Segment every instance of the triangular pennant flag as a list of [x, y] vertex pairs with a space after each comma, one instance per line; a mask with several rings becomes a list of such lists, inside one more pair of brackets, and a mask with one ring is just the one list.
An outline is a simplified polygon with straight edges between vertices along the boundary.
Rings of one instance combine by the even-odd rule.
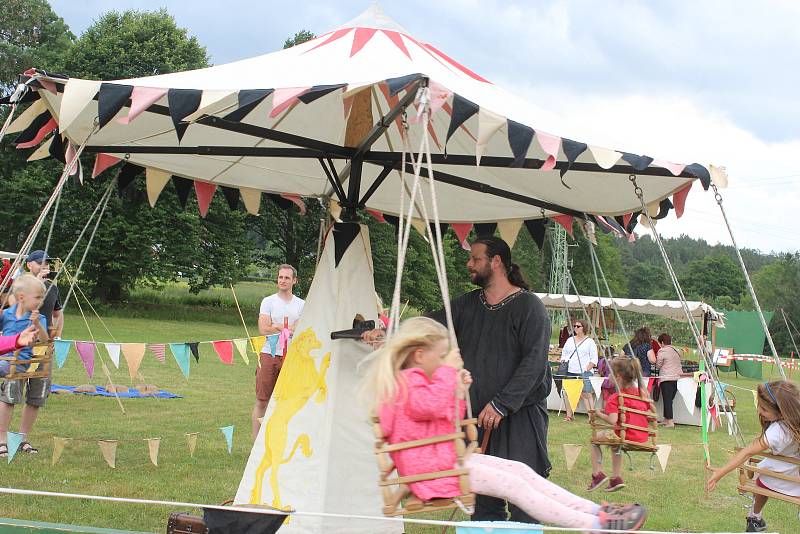
[[160, 442], [161, 438], [146, 438], [145, 441], [147, 441], [148, 447], [149, 457], [151, 462], [154, 466], [158, 466], [158, 455], [160, 446]]
[[188, 433], [184, 435], [187, 437], [187, 446], [190, 453], [190, 457], [193, 457], [195, 451], [197, 442], [198, 432], [194, 432], [192, 433]]
[[170, 343], [169, 346], [175, 360], [183, 374], [188, 380], [190, 372], [189, 348], [187, 344], [183, 343]]
[[571, 470], [574, 466], [574, 465], [582, 450], [582, 446], [574, 444], [563, 444], [563, 446], [565, 457], [565, 461], [567, 470]]
[[53, 137], [52, 137], [38, 147], [27, 159], [28, 162], [39, 161], [37, 160], [45, 159], [51, 156], [51, 148], [54, 138], [60, 134], [56, 132]]
[[145, 170], [143, 167], [127, 162], [121, 168], [117, 178], [118, 192], [119, 196], [121, 196], [127, 187], [133, 182], [135, 178]]
[[540, 250], [542, 249], [546, 232], [547, 219], [531, 219], [525, 221], [525, 225], [534, 241]]
[[510, 219], [508, 220], [504, 220], [498, 221], [498, 230], [501, 238], [507, 243], [510, 248], [513, 248], [517, 238], [520, 229], [524, 221], [520, 219]]
[[57, 125], [49, 111], [44, 111], [32, 120], [32, 121], [13, 141], [17, 149], [29, 148], [38, 144], [44, 137], [48, 133], [54, 129]]
[[580, 401], [580, 396], [583, 386], [583, 379], [562, 379], [562, 388], [566, 395], [571, 408], [574, 413]]
[[172, 179], [180, 205], [185, 209], [191, 191], [193, 187], [193, 181], [187, 178], [173, 175]]
[[280, 338], [279, 334], [274, 334], [266, 337], [269, 343], [270, 347], [270, 354], [275, 355], [276, 355], [277, 351], [279, 336]]
[[163, 344], [148, 344], [148, 347], [153, 354], [160, 363], [165, 363], [165, 354], [166, 346]]
[[253, 215], [258, 215], [260, 209], [261, 197], [261, 191], [249, 188], [240, 188], [239, 191], [241, 198], [247, 212]]
[[56, 160], [62, 163], [62, 164], [66, 164], [66, 160], [64, 140], [58, 129], [56, 130], [51, 140], [49, 151], [50, 155]]
[[224, 120], [238, 122], [242, 120], [268, 96], [272, 93], [273, 89], [259, 89], [255, 90], [240, 90], [237, 96], [238, 102], [238, 108], [224, 117]]
[[237, 188], [225, 186], [221, 186], [222, 193], [231, 211], [237, 210], [239, 201], [239, 191]]
[[108, 357], [111, 358], [111, 361], [118, 370], [119, 368], [119, 350], [120, 348], [119, 343], [105, 343], [107, 353], [108, 351]]
[[95, 344], [91, 342], [76, 341], [75, 346], [88, 376], [93, 377], [95, 349]]
[[685, 187], [678, 191], [673, 194], [672, 201], [675, 209], [676, 217], [679, 218], [683, 215], [685, 207], [686, 200], [689, 192], [694, 182], [693, 180]]
[[118, 441], [116, 440], [99, 440], [98, 444], [104, 459], [111, 468], [114, 469], [116, 461], [116, 456]]
[[306, 211], [306, 207], [304, 202], [299, 195], [289, 194], [281, 194], [280, 196], [285, 199], [290, 201], [296, 205], [299, 209], [300, 215], [305, 215]]
[[98, 100], [98, 111], [99, 127], [102, 129], [126, 104], [133, 94], [134, 87], [130, 85], [117, 84], [104, 82], [100, 85]]
[[66, 132], [74, 121], [94, 98], [97, 94], [101, 85], [101, 81], [78, 79], [80, 78], [70, 78], [64, 87], [64, 91], [61, 101], [59, 114], [59, 123], [61, 132]]
[[212, 341], [212, 344], [221, 361], [228, 365], [233, 365], [233, 346], [231, 340], [220, 340], [218, 341]]
[[187, 344], [191, 352], [197, 363], [199, 363], [199, 343], [197, 342], [189, 342]]
[[13, 121], [6, 129], [6, 134], [19, 133], [26, 130], [33, 122], [36, 119], [45, 112], [50, 113], [45, 103], [44, 99], [39, 99], [32, 104], [15, 119]]
[[367, 213], [370, 215], [377, 221], [382, 223], [386, 223], [386, 221], [383, 215], [380, 211], [374, 210], [369, 210], [368, 208]]
[[579, 225], [585, 236], [592, 244], [596, 246], [597, 242], [595, 230], [595, 224], [591, 221], [583, 219], [578, 220]]
[[589, 149], [596, 163], [603, 169], [609, 169], [617, 164], [617, 163], [622, 156], [622, 153], [613, 150], [592, 146], [590, 144]]
[[247, 349], [248, 339], [234, 339], [233, 342], [242, 358], [244, 360], [246, 365], [249, 365], [249, 358], [247, 354]]
[[695, 409], [695, 400], [698, 384], [693, 378], [680, 378], [677, 382], [677, 386], [678, 392], [682, 398], [687, 411], [691, 414], [693, 414]]
[[550, 217], [565, 229], [570, 236], [574, 239], [573, 230], [573, 216], [569, 215], [554, 215]]
[[577, 142], [566, 138], [562, 138], [562, 148], [567, 159], [567, 166], [560, 170], [562, 179], [566, 173], [572, 166], [578, 157], [587, 150], [588, 146], [587, 144], [581, 142]]
[[501, 127], [507, 123], [507, 119], [499, 115], [484, 108], [480, 108], [478, 115], [479, 119], [478, 130], [478, 140], [476, 144], [476, 163], [480, 166], [480, 161], [486, 147], [493, 136]]
[[122, 353], [127, 363], [131, 380], [132, 380], [136, 377], [139, 368], [144, 356], [146, 349], [145, 343], [124, 343], [120, 345]]
[[188, 122], [181, 122], [188, 116], [197, 110], [200, 104], [202, 97], [202, 91], [197, 89], [181, 89], [169, 88], [167, 96], [170, 115], [179, 141], [181, 141], [189, 124]]
[[656, 159], [652, 162], [651, 166], [658, 166], [664, 168], [668, 170], [675, 176], [679, 176], [683, 171], [686, 165], [668, 162], [661, 160]]
[[758, 394], [757, 390], [751, 390], [751, 392], [753, 396], [754, 407], [757, 409], [758, 409]]
[[256, 354], [260, 353], [262, 348], [266, 342], [266, 336], [255, 336], [250, 338], [251, 348], [252, 352]]
[[508, 138], [510, 147], [514, 156], [514, 160], [511, 167], [522, 167], [526, 158], [527, 153], [533, 139], [535, 133], [533, 129], [527, 126], [508, 119]]
[[298, 99], [305, 104], [308, 104], [338, 89], [340, 89], [346, 86], [346, 84], [334, 84], [332, 85], [320, 85], [314, 86], [298, 97]]
[[497, 227], [497, 223], [475, 223], [473, 226], [476, 236], [480, 237], [493, 236], [495, 232]]
[[713, 165], [709, 165], [709, 171], [712, 182], [719, 188], [727, 188], [728, 184], [728, 176], [726, 167], [722, 167]]
[[72, 438], [57, 437], [53, 436], [53, 454], [51, 462], [51, 465], [55, 465], [60, 458], [66, 445]]
[[467, 240], [467, 238], [473, 226], [472, 223], [451, 223], [451, 227], [456, 235], [461, 245], [464, 250], [470, 250], [470, 246]]
[[[360, 230], [360, 225], [353, 223], [335, 223], [333, 229], [335, 267], [337, 267], [350, 246], [359, 234]], [[424, 231], [424, 224], [423, 226], [423, 233]]]
[[194, 185], [200, 212], [202, 218], [206, 216], [212, 199], [218, 185], [214, 184], [195, 180]]
[[592, 387], [597, 399], [599, 400], [602, 390], [602, 385], [605, 380], [605, 378], [601, 376], [594, 376], [589, 378], [592, 386]]
[[128, 124], [132, 121], [142, 112], [166, 95], [168, 90], [165, 88], [134, 87], [131, 96], [131, 106], [127, 116], [117, 120], [122, 124]]
[[298, 101], [297, 97], [298, 97], [307, 91], [311, 87], [291, 87], [287, 88], [279, 88], [274, 91], [272, 102], [272, 109], [270, 113], [270, 118], [275, 118], [282, 112]]
[[110, 167], [123, 160], [119, 158], [108, 154], [98, 153], [96, 157], [95, 164], [92, 173], [92, 178], [94, 178]]
[[445, 146], [450, 138], [460, 126], [479, 111], [479, 106], [457, 94], [454, 94], [452, 107], [451, 118], [445, 143]]
[[7, 434], [7, 448], [8, 452], [7, 457], [7, 462], [9, 465], [18, 451], [21, 444], [24, 441], [25, 435], [20, 433], [8, 431]]
[[671, 451], [671, 445], [667, 444], [660, 444], [657, 448], [656, 455], [663, 472], [665, 472], [668, 461]]
[[536, 131], [536, 138], [543, 150], [548, 156], [544, 163], [539, 170], [546, 171], [552, 170], [555, 166], [557, 161], [561, 141], [560, 137], [549, 134], [540, 131]]
[[420, 219], [412, 218], [411, 223], [412, 227], [424, 238], [426, 238], [426, 226], [424, 222]]
[[622, 159], [631, 165], [632, 168], [637, 171], [642, 171], [646, 169], [654, 159], [645, 155], [639, 155], [625, 152], [622, 156]]
[[183, 120], [187, 122], [192, 122], [204, 115], [210, 115], [224, 111], [231, 107], [232, 101], [225, 100], [227, 96], [234, 96], [234, 91], [226, 90], [203, 90], [201, 97], [200, 102], [196, 111], [186, 116]]
[[232, 454], [233, 437], [234, 429], [234, 425], [229, 425], [231, 426], [222, 427], [219, 429], [225, 437], [228, 453]]
[[68, 356], [69, 350], [73, 342], [70, 340], [54, 340], [54, 349], [57, 367], [62, 368]]
[[159, 196], [166, 184], [171, 179], [171, 174], [165, 171], [153, 168], [146, 168], [146, 186], [148, 198], [151, 207], [154, 207]]

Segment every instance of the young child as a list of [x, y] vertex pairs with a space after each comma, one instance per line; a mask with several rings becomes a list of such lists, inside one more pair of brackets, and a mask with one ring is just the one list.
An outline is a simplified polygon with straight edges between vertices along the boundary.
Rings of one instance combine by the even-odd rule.
[[[384, 346], [375, 353], [365, 384], [389, 444], [453, 433], [457, 405], [462, 415], [465, 410], [463, 399], [472, 380], [468, 370], [457, 370], [463, 365], [459, 352], [448, 348], [448, 332], [442, 325], [431, 319], [420, 317], [406, 320]], [[599, 505], [575, 495], [541, 477], [525, 464], [483, 454], [471, 454], [465, 460], [472, 492], [507, 500], [541, 521], [558, 526], [580, 528], [588, 532], [599, 528], [625, 531], [636, 530], [643, 526], [647, 511], [640, 505]], [[400, 476], [454, 469], [457, 460], [454, 443], [449, 441], [393, 452], [392, 459]], [[419, 499], [426, 501], [436, 498], [449, 498], [461, 495], [458, 477], [447, 477], [409, 484], [409, 488]]]
[[[762, 429], [761, 435], [750, 444], [742, 449], [722, 468], [708, 468], [713, 473], [706, 484], [707, 491], [713, 491], [721, 478], [745, 462], [749, 456], [767, 451], [773, 454], [800, 459], [800, 393], [795, 385], [787, 381], [773, 381], [758, 385], [758, 413]], [[793, 481], [789, 481], [763, 474], [757, 474], [756, 485], [783, 494], [796, 497], [800, 496], [800, 485]], [[762, 511], [769, 497], [754, 493], [754, 500], [746, 520], [746, 532], [764, 532], [768, 526], [762, 516]], [[786, 475], [796, 477], [800, 476], [799, 465], [765, 457], [757, 467]]]
[[[603, 461], [602, 448], [598, 445], [592, 444], [591, 450], [592, 460], [592, 476], [586, 491], [593, 491], [608, 481], [609, 483], [605, 491], [610, 492], [616, 491], [625, 487], [621, 474], [622, 466], [622, 458], [618, 447], [612, 445], [612, 475], [610, 479], [602, 470]], [[622, 392], [626, 394], [647, 397], [647, 392], [640, 389], [641, 368], [638, 359], [624, 356], [619, 356], [610, 362], [611, 371]], [[605, 431], [603, 438], [615, 437], [620, 438], [620, 422], [619, 393], [615, 392], [609, 396], [605, 406], [605, 410], [595, 412], [595, 416], [606, 421], [615, 427], [615, 431]], [[627, 411], [626, 418], [626, 423], [642, 427], [648, 427], [647, 416]], [[627, 428], [625, 434], [627, 440], [638, 442], [646, 442], [649, 436], [648, 432]], [[651, 411], [648, 402], [632, 399], [624, 399], [625, 406], [634, 409], [644, 411]]]
[[[19, 276], [12, 285], [12, 293], [16, 300], [15, 304], [3, 312], [1, 327], [3, 335], [13, 335], [23, 332], [31, 326], [36, 326], [39, 341], [48, 341], [46, 318], [40, 315], [38, 310], [44, 298], [45, 287], [42, 281], [33, 275], [25, 273]], [[30, 386], [26, 387], [25, 380], [4, 380], [0, 386], [0, 457], [7, 457], [8, 452], [7, 441], [7, 434], [13, 413], [14, 405], [26, 402], [23, 411], [20, 432], [26, 435], [30, 432], [38, 414], [38, 409], [44, 402], [46, 393]], [[24, 440], [20, 445], [20, 450], [33, 454], [39, 451]], [[32, 354], [32, 349], [27, 347], [20, 350], [18, 359], [29, 360]], [[28, 365], [22, 365], [27, 369]]]

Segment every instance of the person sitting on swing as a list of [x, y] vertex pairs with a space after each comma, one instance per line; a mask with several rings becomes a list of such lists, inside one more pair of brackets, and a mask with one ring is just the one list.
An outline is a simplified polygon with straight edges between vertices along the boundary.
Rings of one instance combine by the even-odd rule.
[[[450, 349], [447, 328], [430, 318], [418, 317], [405, 321], [383, 346], [374, 353], [365, 380], [365, 389], [374, 412], [378, 414], [383, 433], [390, 444], [422, 439], [452, 433], [455, 425], [457, 409], [461, 420], [465, 412], [465, 399], [472, 380], [470, 373], [465, 369], [458, 349]], [[473, 492], [507, 500], [526, 512], [551, 525], [584, 529], [587, 533], [597, 529], [628, 531], [640, 529], [647, 515], [645, 508], [638, 504], [616, 505], [598, 504], [575, 495], [540, 476], [526, 464], [485, 454], [471, 454], [464, 459], [464, 467], [469, 470], [469, 483]], [[392, 452], [391, 457], [399, 475], [404, 476], [456, 469], [457, 457], [453, 440]], [[440, 498], [453, 498], [462, 494], [458, 477], [452, 476], [408, 484], [410, 491], [422, 501]]]

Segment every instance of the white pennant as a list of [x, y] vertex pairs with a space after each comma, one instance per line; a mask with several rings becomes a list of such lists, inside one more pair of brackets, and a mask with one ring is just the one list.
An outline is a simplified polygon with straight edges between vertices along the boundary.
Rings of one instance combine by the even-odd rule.
[[677, 386], [678, 392], [682, 398], [685, 406], [689, 414], [693, 414], [695, 410], [695, 401], [698, 384], [693, 378], [680, 378], [677, 382]]
[[100, 88], [101, 82], [93, 80], [86, 80], [75, 78], [71, 78], [65, 86], [59, 113], [59, 131], [63, 133], [67, 131], [73, 122], [79, 117], [81, 113], [94, 98]]
[[158, 169], [148, 167], [146, 170], [146, 186], [148, 198], [151, 207], [155, 206], [157, 199], [165, 186], [171, 177], [171, 173]]
[[47, 110], [44, 99], [40, 98], [33, 103], [10, 124], [6, 130], [6, 134], [19, 133], [26, 129], [33, 121], [34, 119]]
[[663, 472], [665, 472], [668, 461], [671, 451], [671, 445], [667, 444], [662, 444], [657, 447], [656, 455]]
[[590, 378], [591, 384], [597, 399], [599, 400], [602, 390], [601, 386], [605, 380], [605, 378], [601, 376], [594, 376]]
[[478, 135], [476, 147], [476, 153], [477, 165], [480, 165], [480, 161], [484, 151], [490, 140], [499, 129], [507, 123], [507, 119], [497, 114], [480, 107], [478, 115], [479, 122], [478, 131]]
[[110, 358], [117, 369], [119, 368], [120, 356], [120, 352], [121, 346], [117, 343], [104, 343], [105, 346]]
[[727, 188], [728, 184], [728, 178], [727, 169], [724, 167], [720, 167], [712, 165], [708, 166], [712, 182], [714, 184], [719, 188]]
[[231, 101], [220, 102], [227, 97], [236, 94], [235, 92], [223, 90], [204, 90], [202, 93], [200, 103], [197, 110], [183, 119], [182, 121], [191, 122], [206, 114], [206, 115], [221, 112], [237, 103], [235, 99], [228, 99]]
[[501, 238], [508, 244], [511, 249], [513, 247], [521, 227], [523, 223], [523, 219], [511, 219], [509, 220], [502, 220], [497, 222], [497, 227]]
[[619, 161], [622, 156], [622, 153], [612, 150], [604, 148], [592, 146], [590, 144], [589, 149], [596, 163], [603, 169], [608, 169], [614, 166]]
[[580, 454], [582, 447], [581, 445], [571, 444], [563, 444], [563, 446], [565, 457], [565, 461], [567, 470], [571, 470]]
[[[42, 144], [29, 156], [27, 160], [28, 162], [44, 159], [50, 157], [50, 153], [49, 150], [52, 144], [54, 136], [51, 136], [46, 142]], [[58, 132], [54, 135], [60, 135]]]

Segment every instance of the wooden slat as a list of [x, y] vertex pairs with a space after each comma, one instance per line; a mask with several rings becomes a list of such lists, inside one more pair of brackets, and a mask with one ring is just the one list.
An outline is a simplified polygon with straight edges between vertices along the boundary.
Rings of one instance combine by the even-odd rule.
[[797, 505], [800, 505], [800, 497], [794, 497], [783, 494], [758, 486], [754, 483], [748, 483], [744, 484], [740, 483], [738, 486], [738, 490], [742, 492], [760, 494], [772, 498]]
[[629, 412], [643, 415], [649, 418], [657, 418], [657, 414], [653, 412], [649, 411], [645, 411], [627, 407], [620, 406], [619, 408], [621, 412]]
[[423, 473], [419, 474], [393, 478], [379, 481], [379, 486], [401, 484], [405, 484], [448, 477], [464, 475], [468, 475], [468, 469], [454, 469], [450, 470], [428, 473]]
[[[800, 458], [789, 457], [785, 456], [777, 455], [767, 452], [762, 452], [757, 454], [750, 457], [750, 459], [755, 459], [761, 457], [769, 458], [797, 465], [800, 465]], [[741, 450], [741, 448], [737, 446], [736, 451]]]
[[387, 452], [391, 452], [408, 449], [415, 448], [422, 446], [450, 441], [454, 441], [456, 439], [463, 439], [466, 435], [462, 432], [461, 432], [438, 436], [434, 436], [427, 438], [405, 442], [401, 442], [383, 446], [379, 449], [376, 449], [376, 454]]
[[649, 434], [656, 435], [657, 432], [650, 427], [641, 427], [636, 425], [632, 425], [627, 423], [622, 423], [619, 425], [623, 428], [628, 428], [643, 431], [641, 432], [646, 432]]
[[746, 463], [742, 465], [742, 468], [748, 471], [769, 476], [775, 478], [792, 482], [800, 485], [800, 477], [788, 475], [766, 469], [760, 468], [750, 464]]

